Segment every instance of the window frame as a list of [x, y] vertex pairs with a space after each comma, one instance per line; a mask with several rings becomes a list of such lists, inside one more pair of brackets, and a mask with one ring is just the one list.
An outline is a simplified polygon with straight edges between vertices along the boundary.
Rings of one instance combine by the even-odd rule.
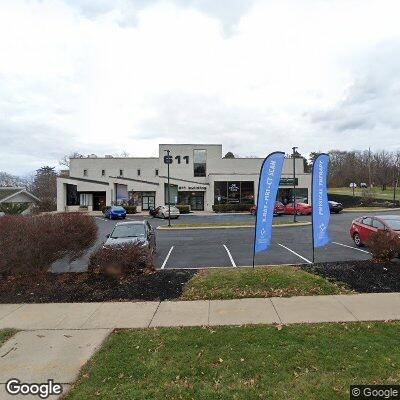
[[[206, 177], [207, 175], [207, 149], [193, 149], [193, 176], [196, 177]], [[196, 155], [195, 157], [196, 152], [203, 152], [203, 153], [205, 156], [205, 161], [203, 162], [196, 162]], [[202, 173], [196, 172], [196, 167], [198, 167], [199, 166], [204, 166], [204, 174]]]

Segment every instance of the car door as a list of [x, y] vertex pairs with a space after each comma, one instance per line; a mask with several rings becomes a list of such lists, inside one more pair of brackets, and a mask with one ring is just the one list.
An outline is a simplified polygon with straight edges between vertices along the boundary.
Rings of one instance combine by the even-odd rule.
[[373, 219], [369, 217], [364, 217], [360, 222], [359, 232], [360, 238], [363, 243], [367, 242], [371, 234], [377, 231], [377, 229], [373, 227]]
[[285, 207], [285, 213], [288, 214], [293, 214], [294, 212], [294, 204], [292, 203], [288, 203]]

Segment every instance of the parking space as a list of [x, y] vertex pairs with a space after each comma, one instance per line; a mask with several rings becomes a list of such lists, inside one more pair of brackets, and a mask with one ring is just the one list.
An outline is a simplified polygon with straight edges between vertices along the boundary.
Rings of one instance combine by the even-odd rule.
[[[161, 269], [223, 267], [248, 266], [252, 265], [254, 228], [236, 228], [234, 229], [177, 230], [171, 231], [157, 230], [157, 253], [155, 259], [156, 267]], [[273, 242], [268, 251], [257, 255], [255, 259], [255, 265], [299, 264], [312, 262], [312, 248], [311, 225], [298, 227], [278, 227], [273, 229]], [[332, 215], [331, 220], [330, 233], [332, 241], [328, 246], [315, 250], [315, 262], [362, 260], [368, 260], [371, 256], [367, 248], [357, 248], [349, 235], [349, 228], [353, 219], [360, 215], [347, 212], [339, 215]], [[178, 225], [182, 223], [198, 223], [246, 221], [253, 222], [255, 217], [245, 214], [241, 215], [181, 216], [179, 220], [173, 221], [173, 225]], [[101, 235], [105, 235], [110, 232], [115, 222], [98, 218]], [[167, 221], [149, 218], [152, 226], [166, 225]], [[140, 219], [147, 218], [146, 216], [132, 216], [131, 219]], [[310, 220], [310, 217], [299, 217], [303, 220]], [[291, 219], [291, 216], [285, 216], [280, 219]]]

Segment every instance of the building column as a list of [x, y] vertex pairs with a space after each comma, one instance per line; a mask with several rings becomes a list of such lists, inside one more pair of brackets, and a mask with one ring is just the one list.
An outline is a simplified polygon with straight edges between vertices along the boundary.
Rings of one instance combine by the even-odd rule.
[[66, 183], [63, 182], [62, 179], [58, 178], [57, 181], [57, 212], [65, 212], [66, 210]]

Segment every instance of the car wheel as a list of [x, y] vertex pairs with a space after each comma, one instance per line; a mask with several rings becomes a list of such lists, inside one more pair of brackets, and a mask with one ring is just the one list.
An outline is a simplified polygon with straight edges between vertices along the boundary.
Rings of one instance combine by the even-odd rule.
[[337, 210], [333, 212], [336, 214], [339, 214], [340, 211]]
[[162, 212], [161, 217], [162, 219], [166, 219], [166, 215], [163, 213]]
[[303, 214], [299, 211], [297, 211], [296, 214], [297, 216], [301, 216]]
[[251, 215], [255, 216], [256, 215], [256, 211], [255, 210], [251, 210]]
[[358, 233], [355, 233], [353, 236], [353, 240], [357, 247], [362, 247], [363, 245], [361, 241], [361, 239]]

